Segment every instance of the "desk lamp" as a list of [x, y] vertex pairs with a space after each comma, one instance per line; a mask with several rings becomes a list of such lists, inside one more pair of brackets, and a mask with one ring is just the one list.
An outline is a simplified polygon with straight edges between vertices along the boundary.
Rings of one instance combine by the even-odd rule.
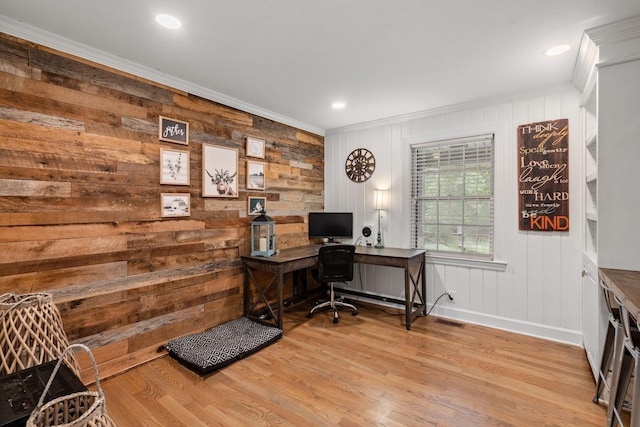
[[380, 221], [381, 217], [381, 210], [386, 208], [387, 199], [387, 195], [388, 191], [386, 190], [375, 190], [374, 197], [374, 206], [378, 213], [378, 227], [377, 240], [375, 246], [377, 248], [383, 248], [384, 246], [382, 237]]

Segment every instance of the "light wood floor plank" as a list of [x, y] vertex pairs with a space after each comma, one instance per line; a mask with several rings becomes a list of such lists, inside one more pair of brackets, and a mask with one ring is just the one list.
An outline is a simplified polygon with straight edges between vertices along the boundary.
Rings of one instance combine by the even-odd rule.
[[317, 313], [312, 320], [305, 317], [310, 304], [303, 303], [286, 309], [283, 339], [257, 353], [204, 377], [192, 372], [169, 357], [159, 359], [102, 382], [109, 414], [121, 426], [359, 426], [537, 426], [601, 426], [605, 424], [606, 408], [591, 401], [595, 386], [583, 349], [470, 324], [459, 327], [440, 322], [434, 317], [418, 318], [409, 332], [403, 326], [403, 313], [361, 303], [359, 315], [354, 317], [347, 311], [341, 313], [340, 322], [333, 325], [330, 313]]

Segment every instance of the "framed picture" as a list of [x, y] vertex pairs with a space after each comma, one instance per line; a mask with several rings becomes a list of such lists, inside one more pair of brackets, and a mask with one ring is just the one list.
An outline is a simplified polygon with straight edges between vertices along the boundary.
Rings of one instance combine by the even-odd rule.
[[237, 180], [238, 153], [237, 149], [233, 149], [215, 146], [203, 143], [202, 146], [203, 175], [202, 180], [203, 184], [202, 189], [202, 197], [238, 197]]
[[261, 158], [265, 158], [265, 141], [263, 140], [251, 137], [246, 137], [246, 155], [252, 157]]
[[161, 201], [162, 217], [181, 217], [190, 216], [190, 193], [161, 193]]
[[162, 141], [177, 143], [185, 145], [188, 145], [189, 124], [186, 122], [161, 116], [159, 116], [159, 139]]
[[190, 171], [189, 152], [185, 151], [165, 149], [161, 147], [160, 152], [160, 184], [185, 185], [190, 185]]
[[248, 215], [261, 215], [262, 211], [266, 209], [266, 197], [248, 197]]
[[247, 161], [247, 181], [246, 186], [247, 190], [265, 190], [265, 163], [259, 162]]

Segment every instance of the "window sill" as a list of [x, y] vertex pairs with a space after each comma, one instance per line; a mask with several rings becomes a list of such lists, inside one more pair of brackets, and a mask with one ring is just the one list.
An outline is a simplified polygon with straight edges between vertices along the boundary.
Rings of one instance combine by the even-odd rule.
[[425, 255], [426, 263], [430, 264], [434, 264], [454, 266], [473, 268], [479, 268], [489, 270], [502, 271], [506, 270], [507, 263], [504, 261], [459, 258], [434, 254], [427, 252]]

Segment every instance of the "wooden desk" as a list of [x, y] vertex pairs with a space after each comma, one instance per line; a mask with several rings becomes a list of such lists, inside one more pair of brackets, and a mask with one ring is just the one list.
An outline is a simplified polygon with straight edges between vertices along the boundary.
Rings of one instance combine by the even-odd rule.
[[[244, 280], [244, 315], [256, 318], [255, 309], [261, 302], [265, 304], [271, 318], [277, 327], [282, 328], [283, 322], [283, 282], [285, 273], [316, 266], [317, 262], [318, 251], [321, 245], [310, 245], [285, 249], [270, 257], [243, 256]], [[356, 246], [355, 263], [404, 268], [405, 307], [406, 329], [411, 330], [411, 324], [416, 317], [426, 315], [426, 306], [425, 250], [389, 248], [380, 248]], [[256, 279], [254, 272], [259, 270], [273, 273], [271, 279], [265, 286], [261, 286]], [[276, 287], [277, 298], [275, 308], [271, 305], [267, 296], [267, 292], [272, 286]], [[254, 301], [250, 301], [252, 285], [259, 295]]]
[[615, 269], [601, 268], [599, 271], [599, 278], [614, 294], [622, 303], [633, 317], [640, 320], [640, 271], [620, 270]]

